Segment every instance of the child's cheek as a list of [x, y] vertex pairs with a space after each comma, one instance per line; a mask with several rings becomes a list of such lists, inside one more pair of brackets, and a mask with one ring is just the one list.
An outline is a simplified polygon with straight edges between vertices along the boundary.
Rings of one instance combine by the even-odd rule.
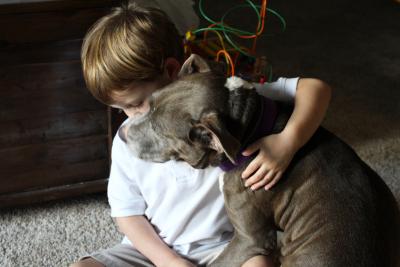
[[135, 118], [140, 116], [146, 113], [150, 110], [150, 106], [148, 102], [146, 102], [140, 107], [138, 107], [127, 109], [124, 110], [125, 114], [130, 118]]

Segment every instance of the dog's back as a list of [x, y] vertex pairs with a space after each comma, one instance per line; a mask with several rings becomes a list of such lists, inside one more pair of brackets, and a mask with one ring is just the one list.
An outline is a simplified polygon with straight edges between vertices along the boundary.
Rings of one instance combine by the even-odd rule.
[[[267, 192], [260, 190], [252, 193], [245, 189], [239, 177], [247, 164], [229, 173], [225, 178], [225, 193], [227, 209], [235, 227], [241, 229], [230, 249], [248, 251], [252, 256], [261, 252], [250, 249], [265, 245], [267, 249], [275, 247], [273, 241], [265, 242], [265, 237], [271, 235], [272, 225], [283, 232], [280, 253], [282, 266], [399, 266], [400, 244], [400, 218], [396, 201], [389, 189], [380, 177], [356, 155], [352, 149], [338, 138], [323, 128], [319, 128], [311, 139], [296, 155], [280, 182]], [[289, 113], [282, 109], [274, 129], [278, 133], [286, 122]], [[234, 207], [239, 203], [253, 207], [240, 208], [246, 210], [251, 209], [255, 211], [244, 215]], [[239, 253], [228, 253], [232, 256], [224, 255], [220, 258], [231, 257]], [[263, 223], [267, 228], [256, 227]], [[236, 259], [243, 261], [244, 254]], [[260, 212], [265, 213], [261, 217]]]
[[[360, 159], [352, 149], [336, 137], [324, 129], [319, 129], [307, 145], [299, 151], [285, 175], [284, 181], [277, 187], [273, 202], [274, 217], [276, 224], [284, 230], [281, 252], [283, 266], [400, 266], [394, 262], [399, 255], [395, 250], [400, 248], [399, 232], [400, 228], [398, 209], [395, 199], [380, 177]], [[284, 202], [288, 203], [287, 207], [281, 206]], [[288, 197], [288, 191], [293, 193]]]

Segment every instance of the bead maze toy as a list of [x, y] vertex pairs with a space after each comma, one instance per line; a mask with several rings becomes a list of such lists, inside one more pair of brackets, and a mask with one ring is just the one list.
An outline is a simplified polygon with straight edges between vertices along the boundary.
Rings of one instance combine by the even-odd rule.
[[[267, 0], [262, 0], [260, 5], [255, 4], [250, 0], [243, 1], [244, 3], [238, 4], [230, 8], [224, 13], [219, 21], [215, 21], [205, 14], [203, 4], [204, 0], [199, 0], [198, 4], [199, 14], [211, 24], [204, 28], [195, 29], [186, 33], [184, 40], [184, 49], [187, 56], [194, 52], [208, 59], [219, 61], [223, 58], [227, 68], [227, 76], [237, 76], [249, 81], [263, 83], [272, 79], [272, 68], [265, 55], [260, 56], [256, 55], [256, 51], [257, 39], [264, 34], [266, 23], [267, 13], [273, 15], [279, 19], [283, 33], [286, 27], [286, 23], [283, 17], [277, 12], [267, 7]], [[226, 22], [228, 16], [240, 9], [250, 9], [254, 11], [258, 21], [254, 32], [247, 31]], [[243, 44], [245, 42], [251, 41], [251, 48]], [[209, 33], [214, 33], [211, 37]], [[240, 19], [235, 20], [240, 22]]]

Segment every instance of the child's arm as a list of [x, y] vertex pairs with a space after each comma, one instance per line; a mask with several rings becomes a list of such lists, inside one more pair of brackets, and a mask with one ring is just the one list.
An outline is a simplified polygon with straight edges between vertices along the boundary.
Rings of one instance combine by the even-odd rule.
[[312, 136], [321, 123], [328, 107], [331, 96], [331, 88], [325, 83], [317, 79], [309, 79], [299, 79], [296, 90], [294, 110], [285, 128], [281, 133], [268, 136], [260, 139], [248, 147], [243, 153], [246, 156], [260, 150], [258, 154], [243, 172], [242, 177], [247, 180], [245, 184], [255, 190], [263, 186], [267, 190], [277, 183], [288, 166], [294, 155]]
[[163, 242], [150, 223], [144, 216], [138, 215], [137, 216], [117, 217], [116, 221], [120, 231], [127, 236], [130, 241], [134, 244], [135, 248], [151, 261], [155, 266], [166, 267], [195, 267], [195, 265], [181, 257], [165, 243]]

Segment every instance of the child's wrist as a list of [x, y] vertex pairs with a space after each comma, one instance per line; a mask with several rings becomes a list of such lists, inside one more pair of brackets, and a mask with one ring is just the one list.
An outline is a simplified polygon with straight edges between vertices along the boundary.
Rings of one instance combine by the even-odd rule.
[[294, 127], [292, 127], [289, 125], [287, 125], [284, 129], [280, 134], [281, 134], [286, 144], [288, 149], [292, 151], [294, 153], [298, 150], [303, 146], [302, 138], [299, 131]]

